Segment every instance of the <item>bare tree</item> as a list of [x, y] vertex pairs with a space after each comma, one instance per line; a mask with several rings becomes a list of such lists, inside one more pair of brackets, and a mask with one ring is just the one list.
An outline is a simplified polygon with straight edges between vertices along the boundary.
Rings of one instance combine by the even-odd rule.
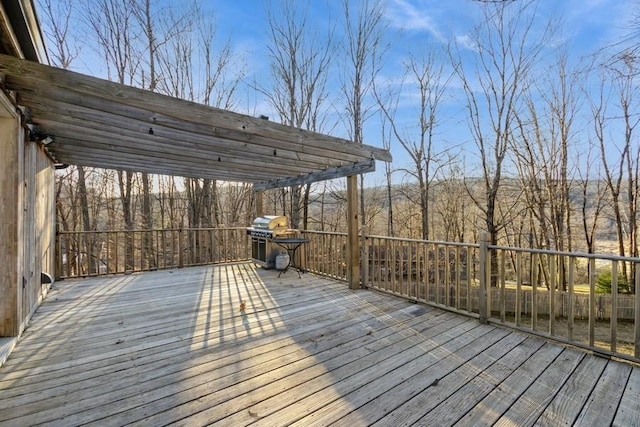
[[[570, 199], [569, 152], [572, 140], [572, 127], [577, 109], [577, 74], [569, 70], [567, 54], [562, 52], [556, 65], [557, 74], [551, 73], [541, 80], [532, 94], [527, 90], [526, 110], [516, 113], [519, 137], [513, 140], [513, 148], [516, 158], [516, 163], [527, 203], [525, 208], [530, 210], [531, 217], [537, 219], [540, 247], [562, 251], [572, 250], [571, 227], [571, 216], [573, 205]], [[559, 283], [566, 289], [566, 266], [561, 263], [559, 271]]]
[[[394, 195], [392, 181], [393, 168], [390, 162], [385, 162], [386, 205], [387, 209], [387, 227], [386, 231], [388, 236], [395, 237], [394, 222]], [[381, 115], [381, 131], [383, 144], [383, 148], [390, 150], [393, 131], [387, 126], [388, 120], [383, 112]]]
[[550, 30], [546, 28], [542, 33], [534, 32], [534, 25], [537, 21], [533, 1], [512, 3], [502, 2], [482, 5], [483, 16], [480, 22], [469, 35], [470, 52], [465, 52], [474, 57], [474, 65], [471, 71], [463, 64], [460, 48], [452, 57], [455, 71], [463, 86], [467, 102], [468, 120], [473, 139], [479, 151], [485, 197], [478, 198], [469, 193], [478, 207], [484, 214], [486, 227], [493, 245], [497, 243], [499, 230], [504, 226], [496, 214], [505, 163], [517, 124], [516, 113], [521, 109], [524, 91], [530, 83], [529, 77], [544, 46], [543, 40], [547, 38]]
[[[269, 54], [272, 86], [268, 88], [257, 85], [258, 90], [264, 94], [279, 116], [281, 122], [290, 126], [316, 131], [322, 131], [327, 117], [323, 106], [328, 97], [327, 82], [332, 54], [334, 50], [333, 31], [330, 26], [325, 35], [311, 25], [308, 16], [309, 2], [305, 6], [294, 0], [280, 0], [277, 7], [267, 9], [267, 19], [269, 35], [268, 50]], [[290, 219], [292, 228], [300, 228], [301, 213], [307, 212], [310, 186], [303, 187], [294, 185], [290, 189]], [[309, 221], [305, 215], [302, 219], [305, 224]]]
[[54, 2], [51, 0], [39, 0], [40, 7], [47, 24], [43, 26], [43, 31], [49, 43], [48, 53], [51, 59], [52, 65], [64, 69], [69, 69], [72, 63], [78, 56], [80, 52], [80, 48], [75, 37], [74, 33], [70, 31], [71, 20], [73, 15], [73, 9], [75, 5], [74, 1], [58, 2]]
[[[187, 8], [177, 16], [169, 9], [163, 9], [159, 2], [150, 0], [132, 0], [132, 12], [136, 19], [141, 32], [140, 48], [144, 49], [146, 54], [146, 62], [141, 68], [140, 87], [152, 91], [157, 91], [159, 77], [157, 70], [159, 51], [162, 47], [183, 31], [194, 11], [194, 8]], [[141, 208], [142, 228], [149, 230], [153, 228], [153, 220], [151, 198], [151, 178], [148, 173], [143, 172], [140, 177], [142, 184], [142, 204]], [[142, 239], [142, 258], [146, 260], [150, 268], [154, 268], [158, 265], [153, 250], [153, 241], [150, 233], [144, 233]]]
[[[373, 94], [373, 83], [379, 72], [386, 49], [383, 40], [383, 36], [386, 26], [384, 18], [384, 4], [379, 0], [361, 0], [357, 2], [348, 0], [342, 0], [343, 9], [344, 37], [343, 48], [345, 56], [345, 65], [342, 71], [342, 93], [346, 102], [347, 120], [346, 124], [350, 134], [350, 138], [357, 144], [362, 144], [364, 124], [370, 116], [376, 103]], [[368, 248], [366, 240], [367, 224], [373, 224], [373, 218], [368, 218], [365, 205], [364, 176], [360, 174], [360, 225], [362, 258], [366, 260]], [[362, 281], [366, 284], [368, 270], [363, 268]], [[352, 10], [357, 6], [357, 11]]]
[[[444, 71], [444, 64], [437, 60], [441, 55], [437, 50], [432, 50], [421, 58], [412, 55], [405, 65], [405, 75], [404, 82], [410, 91], [417, 91], [419, 100], [414, 110], [408, 113], [404, 110], [401, 114], [401, 120], [398, 120], [397, 104], [400, 91], [395, 95], [391, 108], [376, 91], [376, 97], [380, 103], [381, 109], [389, 122], [393, 135], [408, 154], [412, 162], [413, 169], [401, 169], [417, 181], [418, 189], [418, 201], [411, 198], [412, 202], [418, 204], [421, 216], [421, 237], [426, 240], [430, 238], [430, 221], [431, 189], [439, 169], [444, 166], [444, 161], [452, 160], [448, 155], [453, 147], [438, 149], [436, 145], [436, 135], [437, 129], [440, 124], [440, 107], [446, 93], [447, 87], [453, 75]], [[399, 123], [406, 123], [412, 114], [411, 125], [401, 128]]]
[[[639, 108], [640, 94], [634, 78], [637, 73], [637, 64], [633, 58], [622, 56], [619, 61], [606, 69], [601, 75], [598, 97], [591, 102], [591, 107], [594, 126], [594, 134], [598, 144], [606, 183], [610, 194], [617, 235], [619, 256], [625, 256], [628, 247], [630, 256], [638, 256], [638, 202], [640, 174], [640, 146], [636, 143], [635, 130], [640, 122], [640, 118], [635, 112]], [[626, 263], [622, 263], [622, 274], [629, 284], [629, 273]], [[610, 97], [614, 97], [618, 109], [611, 111]], [[611, 80], [611, 88], [606, 87]]]
[[[507, 213], [518, 206], [519, 194], [512, 192], [509, 196], [509, 206], [502, 208], [502, 215], [498, 211], [504, 185], [503, 174], [517, 126], [517, 115], [523, 104], [523, 96], [531, 80], [531, 73], [539, 58], [550, 32], [550, 26], [546, 27], [542, 32], [534, 31], [534, 25], [537, 21], [534, 1], [511, 3], [502, 2], [481, 5], [483, 14], [480, 22], [469, 35], [466, 45], [474, 59], [472, 72], [465, 68], [460, 47], [452, 56], [453, 66], [462, 84], [467, 101], [468, 121], [474, 142], [479, 152], [484, 193], [482, 198], [470, 190], [469, 194], [474, 203], [483, 214], [485, 227], [490, 237], [490, 243], [495, 245], [498, 241], [498, 234], [505, 226], [503, 219], [510, 217]], [[491, 250], [492, 271], [497, 269], [497, 253]], [[496, 286], [496, 277], [492, 276], [491, 285]]]
[[[595, 253], [596, 234], [600, 218], [606, 203], [606, 186], [601, 179], [600, 169], [595, 157], [599, 155], [593, 153], [594, 144], [589, 144], [589, 149], [582, 161], [577, 162], [577, 173], [579, 177], [581, 226], [587, 247], [587, 253]], [[599, 151], [599, 145], [595, 148]]]
[[[238, 66], [236, 56], [227, 41], [217, 52], [214, 48], [216, 33], [213, 17], [205, 14], [194, 3], [190, 9], [182, 10], [177, 16], [170, 10], [166, 11], [164, 18], [157, 25], [163, 29], [163, 37], [156, 47], [156, 58], [159, 75], [157, 79], [157, 91], [173, 96], [221, 108], [229, 109], [235, 106], [234, 95], [243, 76], [243, 67]], [[218, 182], [206, 179], [185, 178], [184, 183], [187, 193], [188, 227], [210, 227], [220, 224], [221, 218], [218, 199]]]
[[433, 202], [435, 214], [439, 219], [438, 223], [442, 229], [437, 238], [438, 240], [463, 242], [468, 241], [468, 230], [474, 230], [475, 226], [476, 209], [471, 205], [470, 207], [468, 193], [464, 181], [464, 168], [461, 163], [453, 159], [444, 163], [443, 177], [435, 184]]

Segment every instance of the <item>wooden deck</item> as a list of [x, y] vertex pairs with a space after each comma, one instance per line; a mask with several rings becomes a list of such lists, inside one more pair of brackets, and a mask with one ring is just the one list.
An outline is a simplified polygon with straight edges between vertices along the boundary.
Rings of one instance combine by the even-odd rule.
[[22, 426], [42, 424], [66, 426], [85, 425], [208, 425], [343, 425], [348, 426], [455, 425], [640, 425], [640, 368], [612, 361], [458, 315], [371, 291], [351, 291], [342, 283], [307, 274], [301, 279], [292, 271], [277, 279], [277, 272], [255, 269], [252, 264], [246, 263], [58, 282], [0, 372], [0, 425]]

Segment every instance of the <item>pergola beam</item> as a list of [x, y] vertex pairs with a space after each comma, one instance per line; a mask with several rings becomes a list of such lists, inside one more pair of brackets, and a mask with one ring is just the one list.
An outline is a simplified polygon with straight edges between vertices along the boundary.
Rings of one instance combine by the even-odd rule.
[[375, 171], [375, 160], [391, 161], [391, 154], [386, 150], [333, 137], [187, 101], [89, 76], [7, 56], [0, 55], [0, 73], [4, 78], [3, 90], [15, 92], [18, 105], [24, 109], [27, 119], [37, 130], [36, 140], [51, 136], [55, 141], [47, 146], [48, 152], [60, 163], [124, 170], [254, 183], [256, 190], [303, 184]]
[[254, 190], [264, 190], [299, 185], [303, 185], [315, 182], [333, 179], [375, 171], [375, 160], [371, 159], [350, 165], [346, 165], [327, 169], [321, 171], [309, 173], [305, 175], [283, 179], [276, 179], [271, 181], [258, 183], [254, 184]]
[[[38, 125], [49, 130], [57, 137], [63, 138], [69, 134], [68, 124], [90, 128], [84, 131], [116, 131], [121, 134], [127, 131], [149, 150], [168, 139], [175, 148], [197, 149], [204, 153], [220, 153], [259, 157], [264, 161], [280, 160], [281, 162], [292, 161], [305, 166], [319, 168], [334, 161], [354, 162], [361, 160], [362, 156], [307, 146], [302, 150], [298, 143], [288, 143], [272, 138], [253, 136], [250, 142], [246, 141], [247, 136], [241, 132], [235, 133], [195, 123], [188, 123], [159, 118], [151, 112], [129, 107], [120, 106], [116, 103], [88, 98], [71, 99], [62, 91], [44, 90], [51, 93], [45, 95], [26, 92], [20, 93], [20, 102], [29, 106], [29, 111]], [[119, 126], [114, 129], [115, 122]]]

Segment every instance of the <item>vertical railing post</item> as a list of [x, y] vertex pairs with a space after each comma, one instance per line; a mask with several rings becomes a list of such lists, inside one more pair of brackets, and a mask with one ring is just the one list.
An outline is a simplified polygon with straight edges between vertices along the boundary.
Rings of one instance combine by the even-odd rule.
[[635, 302], [634, 311], [634, 355], [636, 358], [640, 358], [640, 264], [635, 264], [635, 276], [633, 280], [635, 281], [634, 292], [634, 298]]
[[363, 228], [362, 233], [361, 244], [363, 251], [362, 257], [360, 261], [362, 266], [361, 280], [364, 288], [369, 288], [369, 270], [370, 266], [369, 261], [369, 250], [367, 238], [365, 234], [365, 230]]
[[618, 261], [614, 260], [611, 267], [611, 303], [610, 326], [610, 349], [614, 354], [617, 350], [617, 322], [618, 300], [618, 289], [619, 285], [618, 274]]
[[596, 298], [595, 291], [596, 274], [595, 269], [595, 259], [591, 258], [589, 261], [588, 275], [589, 283], [589, 312], [588, 316], [589, 342], [589, 346], [593, 347], [595, 340], [596, 307], [595, 298]]
[[55, 259], [54, 272], [54, 277], [56, 281], [61, 279], [63, 262], [62, 261], [62, 250], [60, 230], [60, 224], [56, 222], [55, 237], [55, 254], [54, 261]]
[[350, 289], [360, 289], [360, 259], [359, 242], [357, 197], [358, 199], [357, 186], [357, 176], [353, 175], [346, 178], [347, 182], [347, 240], [346, 244], [347, 260], [347, 278]]
[[488, 323], [488, 288], [490, 285], [491, 264], [491, 259], [489, 251], [489, 247], [491, 237], [489, 233], [485, 231], [481, 231], [479, 238], [479, 287], [478, 291], [479, 307], [479, 321], [484, 324]]
[[182, 268], [184, 267], [183, 246], [183, 229], [179, 227], [178, 232], [178, 268]]

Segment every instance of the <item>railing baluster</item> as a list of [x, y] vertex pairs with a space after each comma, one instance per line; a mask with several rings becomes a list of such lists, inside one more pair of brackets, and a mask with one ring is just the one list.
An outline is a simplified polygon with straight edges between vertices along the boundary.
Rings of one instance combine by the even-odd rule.
[[595, 333], [595, 319], [596, 315], [595, 296], [595, 280], [596, 276], [595, 269], [595, 259], [589, 259], [589, 302], [588, 331], [589, 346], [593, 347], [594, 343]]
[[455, 267], [454, 273], [455, 275], [455, 308], [460, 311], [460, 273], [461, 275], [460, 268], [460, 247], [456, 245], [455, 250], [455, 261], [454, 259]]
[[396, 241], [394, 240], [390, 242], [391, 244], [391, 265], [390, 263], [391, 271], [391, 289], [393, 292], [397, 292], [397, 270], [396, 266], [397, 262], [396, 245]]
[[616, 352], [617, 346], [617, 326], [618, 292], [618, 287], [619, 283], [618, 278], [618, 261], [612, 261], [611, 268], [611, 303], [610, 326], [610, 348], [612, 352]]
[[539, 258], [540, 258], [537, 254], [533, 254], [532, 261], [532, 298], [531, 321], [531, 329], [535, 331], [537, 328], [537, 317], [538, 309], [537, 302], [538, 304], [537, 291], [538, 280], [539, 262]]
[[634, 292], [635, 292], [634, 299], [634, 357], [640, 360], [640, 263], [635, 263]]
[[568, 339], [573, 341], [574, 323], [574, 297], [575, 275], [575, 257], [569, 257], [568, 291]]
[[521, 327], [522, 296], [522, 253], [518, 251], [516, 254], [516, 284], [515, 307], [515, 322], [516, 326]]
[[409, 253], [407, 256], [407, 292], [410, 298], [415, 298], [416, 296], [415, 287], [413, 279], [413, 270], [414, 272], [413, 263], [413, 252], [414, 244], [413, 242], [409, 242], [407, 249]]
[[440, 297], [441, 293], [441, 289], [440, 264], [440, 248], [438, 244], [434, 244], [434, 261], [435, 283], [435, 288], [436, 292], [435, 299], [436, 304], [441, 304], [441, 299]]
[[548, 255], [550, 270], [549, 298], [549, 335], [555, 335], [555, 306], [556, 288], [558, 283], [557, 276], [557, 266], [556, 264], [557, 260], [556, 256], [552, 255]]
[[450, 289], [451, 285], [450, 276], [450, 257], [449, 246], [444, 246], [444, 274], [445, 276], [444, 281], [445, 303], [446, 306], [449, 307], [451, 306], [450, 295]]
[[500, 309], [500, 319], [503, 324], [506, 320], [506, 251], [502, 250], [501, 252], [499, 274], [500, 292], [500, 301], [499, 305]]

